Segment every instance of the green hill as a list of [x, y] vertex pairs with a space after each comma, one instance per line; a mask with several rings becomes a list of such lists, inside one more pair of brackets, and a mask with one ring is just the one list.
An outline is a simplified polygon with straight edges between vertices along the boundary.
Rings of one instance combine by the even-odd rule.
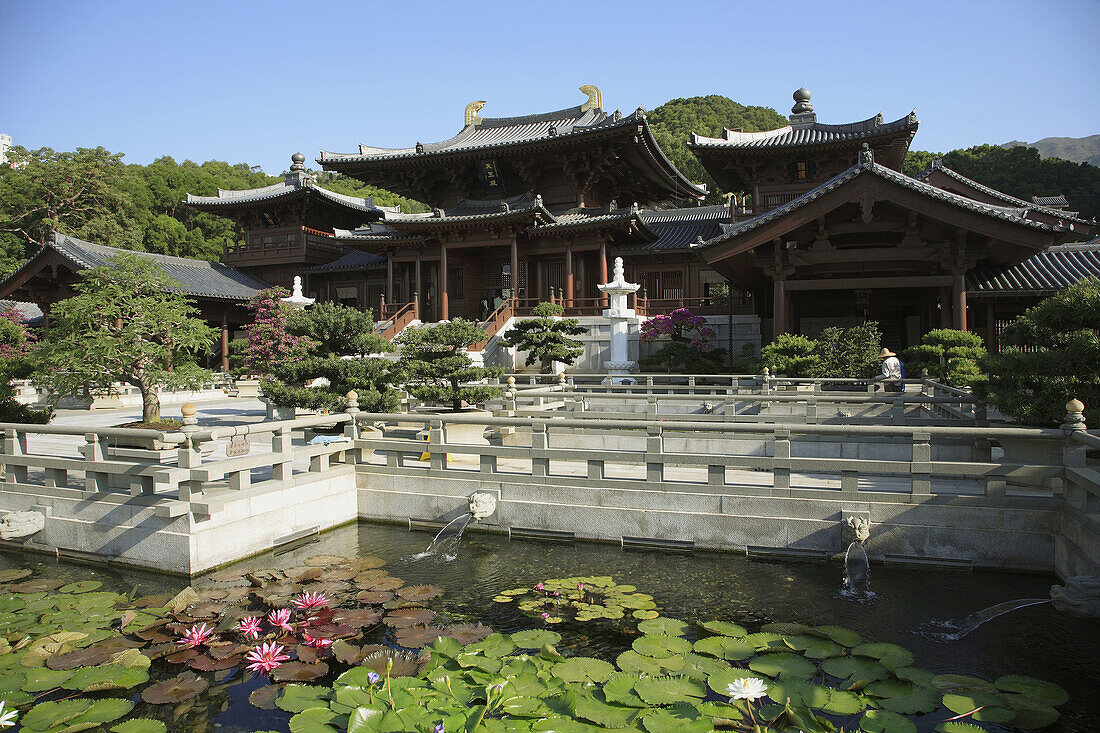
[[1079, 163], [1087, 163], [1093, 166], [1100, 167], [1100, 134], [1080, 138], [1064, 137], [1047, 137], [1032, 143], [1013, 141], [998, 146], [1008, 148], [1023, 146], [1037, 149], [1042, 158], [1058, 158]]

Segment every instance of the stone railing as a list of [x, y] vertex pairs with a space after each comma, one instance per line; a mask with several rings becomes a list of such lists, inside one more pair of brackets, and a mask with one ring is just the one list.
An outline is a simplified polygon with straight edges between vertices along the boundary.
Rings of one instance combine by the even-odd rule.
[[[388, 468], [415, 471], [429, 468], [469, 476], [472, 470], [488, 481], [539, 479], [553, 475], [551, 465], [570, 465], [562, 477], [595, 480], [614, 488], [657, 483], [666, 491], [690, 490], [704, 484], [710, 491], [732, 488], [766, 496], [795, 496], [800, 491], [840, 491], [842, 495], [874, 496], [875, 500], [907, 503], [930, 493], [933, 483], [954, 483], [960, 495], [1004, 499], [1009, 481], [1021, 488], [1023, 501], [1052, 501], [1061, 497], [1055, 481], [1063, 479], [1074, 445], [1060, 429], [876, 425], [807, 425], [719, 423], [684, 420], [569, 418], [510, 418], [445, 415], [401, 415], [402, 424], [419, 423], [430, 429], [428, 444], [414, 437], [397, 437], [384, 432], [362, 437], [356, 444], [369, 455], [379, 455]], [[498, 444], [448, 441], [448, 431], [464, 425], [482, 426], [506, 437]], [[791, 487], [792, 474], [800, 474], [818, 487]], [[392, 415], [362, 414], [359, 419], [385, 423], [394, 420]], [[881, 488], [861, 488], [860, 477], [880, 478]], [[1001, 458], [993, 460], [989, 449], [996, 442], [1002, 449]]]

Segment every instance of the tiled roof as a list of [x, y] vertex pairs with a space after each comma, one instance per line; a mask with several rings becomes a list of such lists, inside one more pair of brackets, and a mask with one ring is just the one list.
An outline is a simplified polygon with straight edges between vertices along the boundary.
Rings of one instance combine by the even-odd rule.
[[1050, 231], [1064, 231], [1061, 227], [1025, 218], [1028, 208], [1003, 207], [986, 204], [936, 187], [871, 161], [862, 161], [806, 193], [758, 216], [723, 228], [724, 234], [706, 242], [704, 246], [710, 246], [729, 239], [781, 218], [838, 188], [861, 175], [874, 175], [922, 194], [971, 211], [1032, 228]]
[[1089, 243], [1077, 244], [1054, 245], [1020, 263], [1005, 267], [998, 267], [984, 263], [967, 274], [967, 290], [976, 295], [1048, 295], [1066, 288], [1087, 278], [1100, 278], [1100, 238]]
[[373, 198], [359, 198], [333, 192], [319, 186], [309, 174], [293, 172], [285, 175], [285, 181], [261, 188], [244, 190], [227, 190], [219, 189], [217, 196], [199, 196], [187, 193], [186, 204], [198, 207], [226, 208], [314, 193], [321, 198], [336, 205], [356, 211], [376, 214], [380, 216], [386, 212], [400, 211], [400, 207], [379, 207], [374, 204]]
[[53, 239], [46, 247], [53, 249], [81, 269], [89, 269], [112, 264], [114, 257], [121, 253], [128, 252], [140, 258], [154, 262], [161, 270], [180, 283], [179, 292], [198, 298], [233, 300], [249, 300], [260, 290], [269, 287], [268, 283], [228, 265], [200, 260], [127, 250], [95, 244], [55, 232]]
[[0, 312], [10, 308], [16, 310], [24, 319], [28, 323], [33, 324], [40, 323], [43, 317], [43, 312], [38, 304], [23, 301], [9, 300], [0, 300]]
[[1064, 195], [1058, 195], [1056, 196], [1032, 196], [1031, 201], [1037, 205], [1051, 207], [1064, 206], [1068, 205], [1068, 202]]
[[974, 188], [993, 198], [1002, 201], [1011, 206], [1040, 211], [1052, 217], [1064, 220], [1071, 220], [1078, 224], [1089, 225], [1087, 221], [1080, 219], [1077, 212], [1048, 208], [1034, 199], [1043, 197], [1035, 197], [1029, 202], [984, 185], [965, 176], [943, 165], [941, 160], [937, 159], [933, 161], [932, 165], [914, 176], [915, 180], [925, 181], [930, 177], [933, 171], [937, 170], [963, 184]]
[[881, 114], [861, 122], [846, 124], [829, 124], [814, 122], [796, 123], [774, 130], [758, 132], [741, 132], [725, 129], [721, 138], [706, 137], [692, 133], [689, 146], [695, 148], [758, 149], [766, 148], [793, 147], [841, 142], [851, 142], [908, 131], [914, 133], [919, 125], [914, 112], [893, 122], [883, 123]]
[[698, 244], [723, 234], [723, 223], [728, 224], [731, 220], [730, 209], [726, 204], [713, 206], [666, 209], [647, 209], [641, 211], [640, 216], [645, 225], [656, 237], [652, 242], [616, 247], [616, 251], [667, 251], [690, 250]]
[[335, 261], [305, 268], [307, 272], [316, 273], [362, 269], [383, 265], [386, 261], [387, 257], [360, 250], [351, 250]]
[[483, 200], [458, 199], [456, 205], [447, 209], [436, 209], [431, 212], [413, 214], [387, 213], [383, 221], [392, 228], [402, 231], [419, 231], [438, 228], [447, 225], [489, 222], [512, 219], [530, 219], [553, 222], [555, 218], [545, 207], [541, 196], [529, 192], [522, 195], [505, 199]]

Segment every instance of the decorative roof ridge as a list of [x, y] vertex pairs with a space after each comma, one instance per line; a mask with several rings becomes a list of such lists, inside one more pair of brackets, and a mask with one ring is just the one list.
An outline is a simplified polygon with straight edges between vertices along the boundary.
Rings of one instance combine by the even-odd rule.
[[1056, 218], [1072, 220], [1077, 223], [1089, 225], [1094, 223], [1081, 219], [1072, 212], [1051, 208], [1021, 199], [975, 181], [944, 165], [941, 158], [937, 158], [922, 171], [911, 177], [924, 183], [934, 170], [939, 170], [963, 184], [971, 186], [993, 197], [1014, 205], [1016, 207], [1039, 211]]
[[744, 132], [724, 128], [721, 138], [703, 136], [693, 132], [688, 146], [719, 146], [728, 145], [733, 146], [746, 143], [756, 143], [800, 131], [809, 130], [840, 135], [851, 134], [870, 136], [881, 134], [886, 134], [917, 127], [919, 123], [914, 112], [890, 122], [884, 122], [881, 113], [865, 120], [851, 123], [827, 123], [813, 122], [801, 124], [791, 124], [771, 130]]
[[[240, 189], [228, 190], [218, 188], [218, 196], [202, 196], [186, 193], [185, 203], [189, 205], [229, 205], [237, 203], [241, 204], [273, 199], [302, 190], [317, 192], [322, 197], [334, 202], [348, 206], [361, 211], [380, 212], [393, 207], [379, 207], [374, 205], [373, 197], [362, 198], [338, 193], [325, 188], [308, 176], [300, 176], [295, 183], [281, 182], [257, 189]], [[293, 177], [288, 175], [288, 179]]]
[[551, 121], [573, 119], [578, 120], [586, 116], [590, 117], [594, 120], [609, 116], [601, 110], [586, 110], [583, 104], [564, 109], [550, 112], [508, 117], [483, 117], [472, 127], [483, 128], [521, 125]]

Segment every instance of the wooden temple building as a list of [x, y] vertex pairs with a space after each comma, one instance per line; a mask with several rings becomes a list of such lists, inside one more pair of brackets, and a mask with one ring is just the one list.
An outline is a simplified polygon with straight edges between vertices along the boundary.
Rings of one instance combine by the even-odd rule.
[[[1100, 245], [1065, 245], [1088, 240], [1093, 224], [1070, 212], [1062, 196], [1021, 200], [978, 184], [938, 164], [912, 178], [900, 170], [919, 123], [914, 112], [888, 123], [881, 115], [847, 125], [818, 123], [807, 89], [798, 89], [787, 127], [763, 132], [726, 131], [716, 138], [693, 135], [688, 147], [723, 190], [735, 192], [726, 205], [702, 206], [706, 188], [687, 179], [659, 148], [644, 110], [605, 112], [599, 90], [586, 84], [584, 104], [554, 112], [507, 118], [481, 117], [482, 101], [467, 105], [463, 127], [451, 139], [396, 149], [362, 146], [350, 153], [320, 152], [321, 167], [428, 204], [427, 213], [407, 213], [322, 189], [297, 153], [283, 182], [264, 188], [187, 197], [188, 206], [234, 219], [244, 231], [244, 244], [226, 250], [222, 267], [248, 277], [252, 288], [266, 283], [288, 285], [295, 274], [304, 276], [308, 296], [374, 310], [390, 336], [412, 320], [479, 319], [491, 331], [542, 300], [559, 301], [570, 315], [593, 315], [605, 306], [596, 284], [608, 281], [609, 261], [623, 255], [628, 279], [643, 284], [635, 305], [642, 316], [684, 307], [716, 317], [734, 313], [759, 316], [764, 341], [786, 331], [814, 335], [828, 325], [877, 320], [891, 348], [904, 348], [935, 327], [977, 329], [995, 347], [997, 327], [1043, 296], [1084, 277], [1100, 275]], [[0, 297], [36, 300], [68, 265], [46, 252], [0, 286]], [[730, 297], [716, 297], [715, 287], [728, 285]]]

